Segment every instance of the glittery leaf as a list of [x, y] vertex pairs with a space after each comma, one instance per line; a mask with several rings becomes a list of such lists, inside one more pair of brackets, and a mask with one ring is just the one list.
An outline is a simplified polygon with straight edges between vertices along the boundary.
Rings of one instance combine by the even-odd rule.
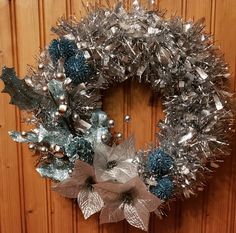
[[39, 165], [36, 169], [42, 177], [46, 177], [57, 181], [62, 181], [68, 178], [69, 176], [69, 172], [72, 168], [73, 165], [72, 164], [57, 158], [53, 158], [48, 162], [49, 163], [45, 162]]
[[4, 90], [3, 88], [2, 92], [7, 93], [11, 96], [11, 100], [10, 103], [15, 105], [24, 110], [31, 110], [39, 107], [41, 103], [44, 98], [43, 96], [35, 92], [32, 87], [28, 86], [25, 82], [24, 80], [21, 80], [17, 77], [15, 72], [13, 68], [10, 68], [4, 67], [2, 71], [2, 74], [1, 78], [3, 81], [5, 85]]

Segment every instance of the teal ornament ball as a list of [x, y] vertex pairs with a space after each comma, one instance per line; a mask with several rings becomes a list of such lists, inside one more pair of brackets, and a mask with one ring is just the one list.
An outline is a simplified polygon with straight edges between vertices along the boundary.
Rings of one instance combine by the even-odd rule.
[[71, 79], [73, 84], [77, 85], [84, 82], [88, 81], [89, 75], [91, 74], [91, 70], [84, 57], [82, 53], [80, 53], [76, 55], [68, 58], [68, 59], [65, 60], [64, 67], [66, 76], [70, 78]]
[[78, 49], [76, 43], [73, 41], [69, 40], [65, 38], [63, 38], [56, 40], [57, 39], [53, 39], [48, 48], [48, 50], [51, 60], [52, 58], [53, 63], [55, 63], [61, 58], [67, 59], [68, 58], [74, 56], [78, 53]]
[[174, 161], [172, 157], [167, 154], [161, 149], [156, 149], [158, 150], [151, 151], [148, 155], [147, 164], [146, 164], [148, 171], [157, 175], [160, 176], [167, 174], [170, 170], [173, 165]]
[[168, 200], [173, 195], [174, 187], [173, 181], [168, 177], [165, 177], [157, 181], [158, 182], [156, 186], [151, 186], [149, 191], [159, 198], [163, 200]]

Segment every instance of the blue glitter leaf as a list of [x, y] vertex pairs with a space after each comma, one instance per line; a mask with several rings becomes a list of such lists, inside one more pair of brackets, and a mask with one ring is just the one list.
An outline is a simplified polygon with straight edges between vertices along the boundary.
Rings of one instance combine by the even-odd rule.
[[41, 105], [44, 100], [45, 102], [45, 97], [35, 92], [33, 88], [27, 85], [24, 80], [20, 79], [16, 76], [15, 70], [12, 68], [3, 67], [2, 71], [2, 75], [1, 79], [2, 79], [5, 85], [4, 89], [2, 91], [3, 93], [7, 93], [11, 96], [11, 100], [10, 103], [15, 105], [24, 110], [32, 110], [37, 108]]

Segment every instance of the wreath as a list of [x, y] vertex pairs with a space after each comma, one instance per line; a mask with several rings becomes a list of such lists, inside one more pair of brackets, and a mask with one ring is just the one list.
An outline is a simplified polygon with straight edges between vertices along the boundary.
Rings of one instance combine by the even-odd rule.
[[[147, 231], [150, 213], [154, 212], [158, 215], [162, 215], [162, 206], [177, 198], [188, 197], [202, 189], [206, 178], [222, 156], [229, 153], [229, 133], [232, 129], [233, 115], [231, 104], [232, 94], [228, 91], [227, 82], [230, 75], [221, 53], [211, 42], [211, 37], [203, 32], [204, 26], [203, 20], [186, 22], [176, 16], [165, 20], [163, 12], [145, 10], [134, 0], [132, 12], [126, 12], [120, 2], [112, 9], [99, 8], [89, 13], [87, 17], [78, 22], [74, 17], [69, 20], [61, 18], [52, 31], [58, 35], [38, 57], [38, 68], [30, 67], [28, 75], [23, 79], [18, 79], [13, 68], [3, 67], [2, 77], [5, 87], [3, 91], [11, 95], [11, 103], [32, 114], [27, 122], [34, 125], [34, 129], [28, 132], [8, 132], [14, 141], [28, 143], [28, 147], [38, 155], [37, 171], [43, 176], [58, 182], [53, 185], [53, 190], [68, 198], [77, 198], [79, 206], [85, 218], [100, 211], [100, 223], [117, 222], [125, 219], [134, 226]], [[116, 138], [123, 139], [121, 134], [113, 135], [110, 130], [115, 124], [102, 109], [101, 92], [115, 84], [123, 82], [128, 79], [135, 79], [142, 83], [149, 83], [154, 92], [160, 92], [166, 118], [159, 122], [159, 146], [154, 145], [142, 150], [135, 151], [134, 137], [130, 137], [117, 145]], [[126, 121], [130, 121], [130, 116], [125, 116]]]

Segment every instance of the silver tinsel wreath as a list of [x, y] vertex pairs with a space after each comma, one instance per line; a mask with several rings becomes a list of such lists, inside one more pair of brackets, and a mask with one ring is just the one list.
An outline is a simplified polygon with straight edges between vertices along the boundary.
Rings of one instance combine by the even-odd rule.
[[[103, 190], [115, 189], [114, 184], [125, 184], [117, 189], [123, 198], [124, 211], [116, 219], [102, 211], [102, 222], [107, 222], [107, 218], [116, 221], [126, 218], [131, 225], [147, 230], [147, 220], [137, 218], [132, 220], [128, 213], [130, 205], [134, 212], [136, 200], [132, 195], [143, 197], [150, 194], [139, 193], [134, 187], [136, 183], [143, 182], [148, 190], [157, 196], [156, 200], [159, 204], [181, 196], [188, 197], [203, 187], [206, 175], [213, 167], [217, 167], [217, 161], [229, 153], [229, 138], [233, 123], [233, 114], [230, 103], [232, 96], [227, 87], [227, 82], [230, 76], [228, 68], [219, 50], [212, 44], [211, 37], [203, 32], [204, 21], [186, 22], [176, 16], [166, 20], [162, 12], [145, 10], [134, 0], [132, 12], [127, 12], [121, 3], [117, 4], [114, 9], [99, 8], [89, 13], [87, 17], [79, 21], [74, 18], [69, 20], [61, 19], [52, 30], [59, 36], [40, 54], [38, 69], [31, 68], [28, 76], [23, 80], [19, 80], [12, 69], [4, 68], [2, 78], [5, 84], [4, 91], [9, 93], [12, 98], [11, 102], [24, 110], [32, 111], [33, 115], [29, 121], [35, 125], [35, 129], [29, 132], [9, 132], [14, 141], [29, 143], [29, 148], [39, 153], [39, 163], [37, 170], [41, 175], [61, 182], [54, 189], [66, 197], [79, 197], [78, 202], [86, 218], [101, 209], [109, 203], [111, 195], [107, 198]], [[160, 145], [144, 151], [135, 151], [132, 137], [116, 148], [108, 146], [112, 139], [109, 129], [114, 124], [101, 109], [100, 90], [107, 89], [113, 84], [123, 82], [128, 79], [136, 79], [142, 83], [149, 83], [154, 92], [161, 92], [165, 115], [165, 119], [159, 123], [160, 131], [158, 137]], [[79, 172], [84, 168], [90, 176], [85, 179]], [[150, 212], [154, 210], [143, 200], [144, 206]], [[79, 164], [79, 159], [91, 165]], [[81, 178], [78, 186], [75, 181]], [[99, 183], [106, 180], [107, 184]], [[135, 181], [137, 175], [140, 180]], [[93, 201], [87, 202], [91, 197]]]

